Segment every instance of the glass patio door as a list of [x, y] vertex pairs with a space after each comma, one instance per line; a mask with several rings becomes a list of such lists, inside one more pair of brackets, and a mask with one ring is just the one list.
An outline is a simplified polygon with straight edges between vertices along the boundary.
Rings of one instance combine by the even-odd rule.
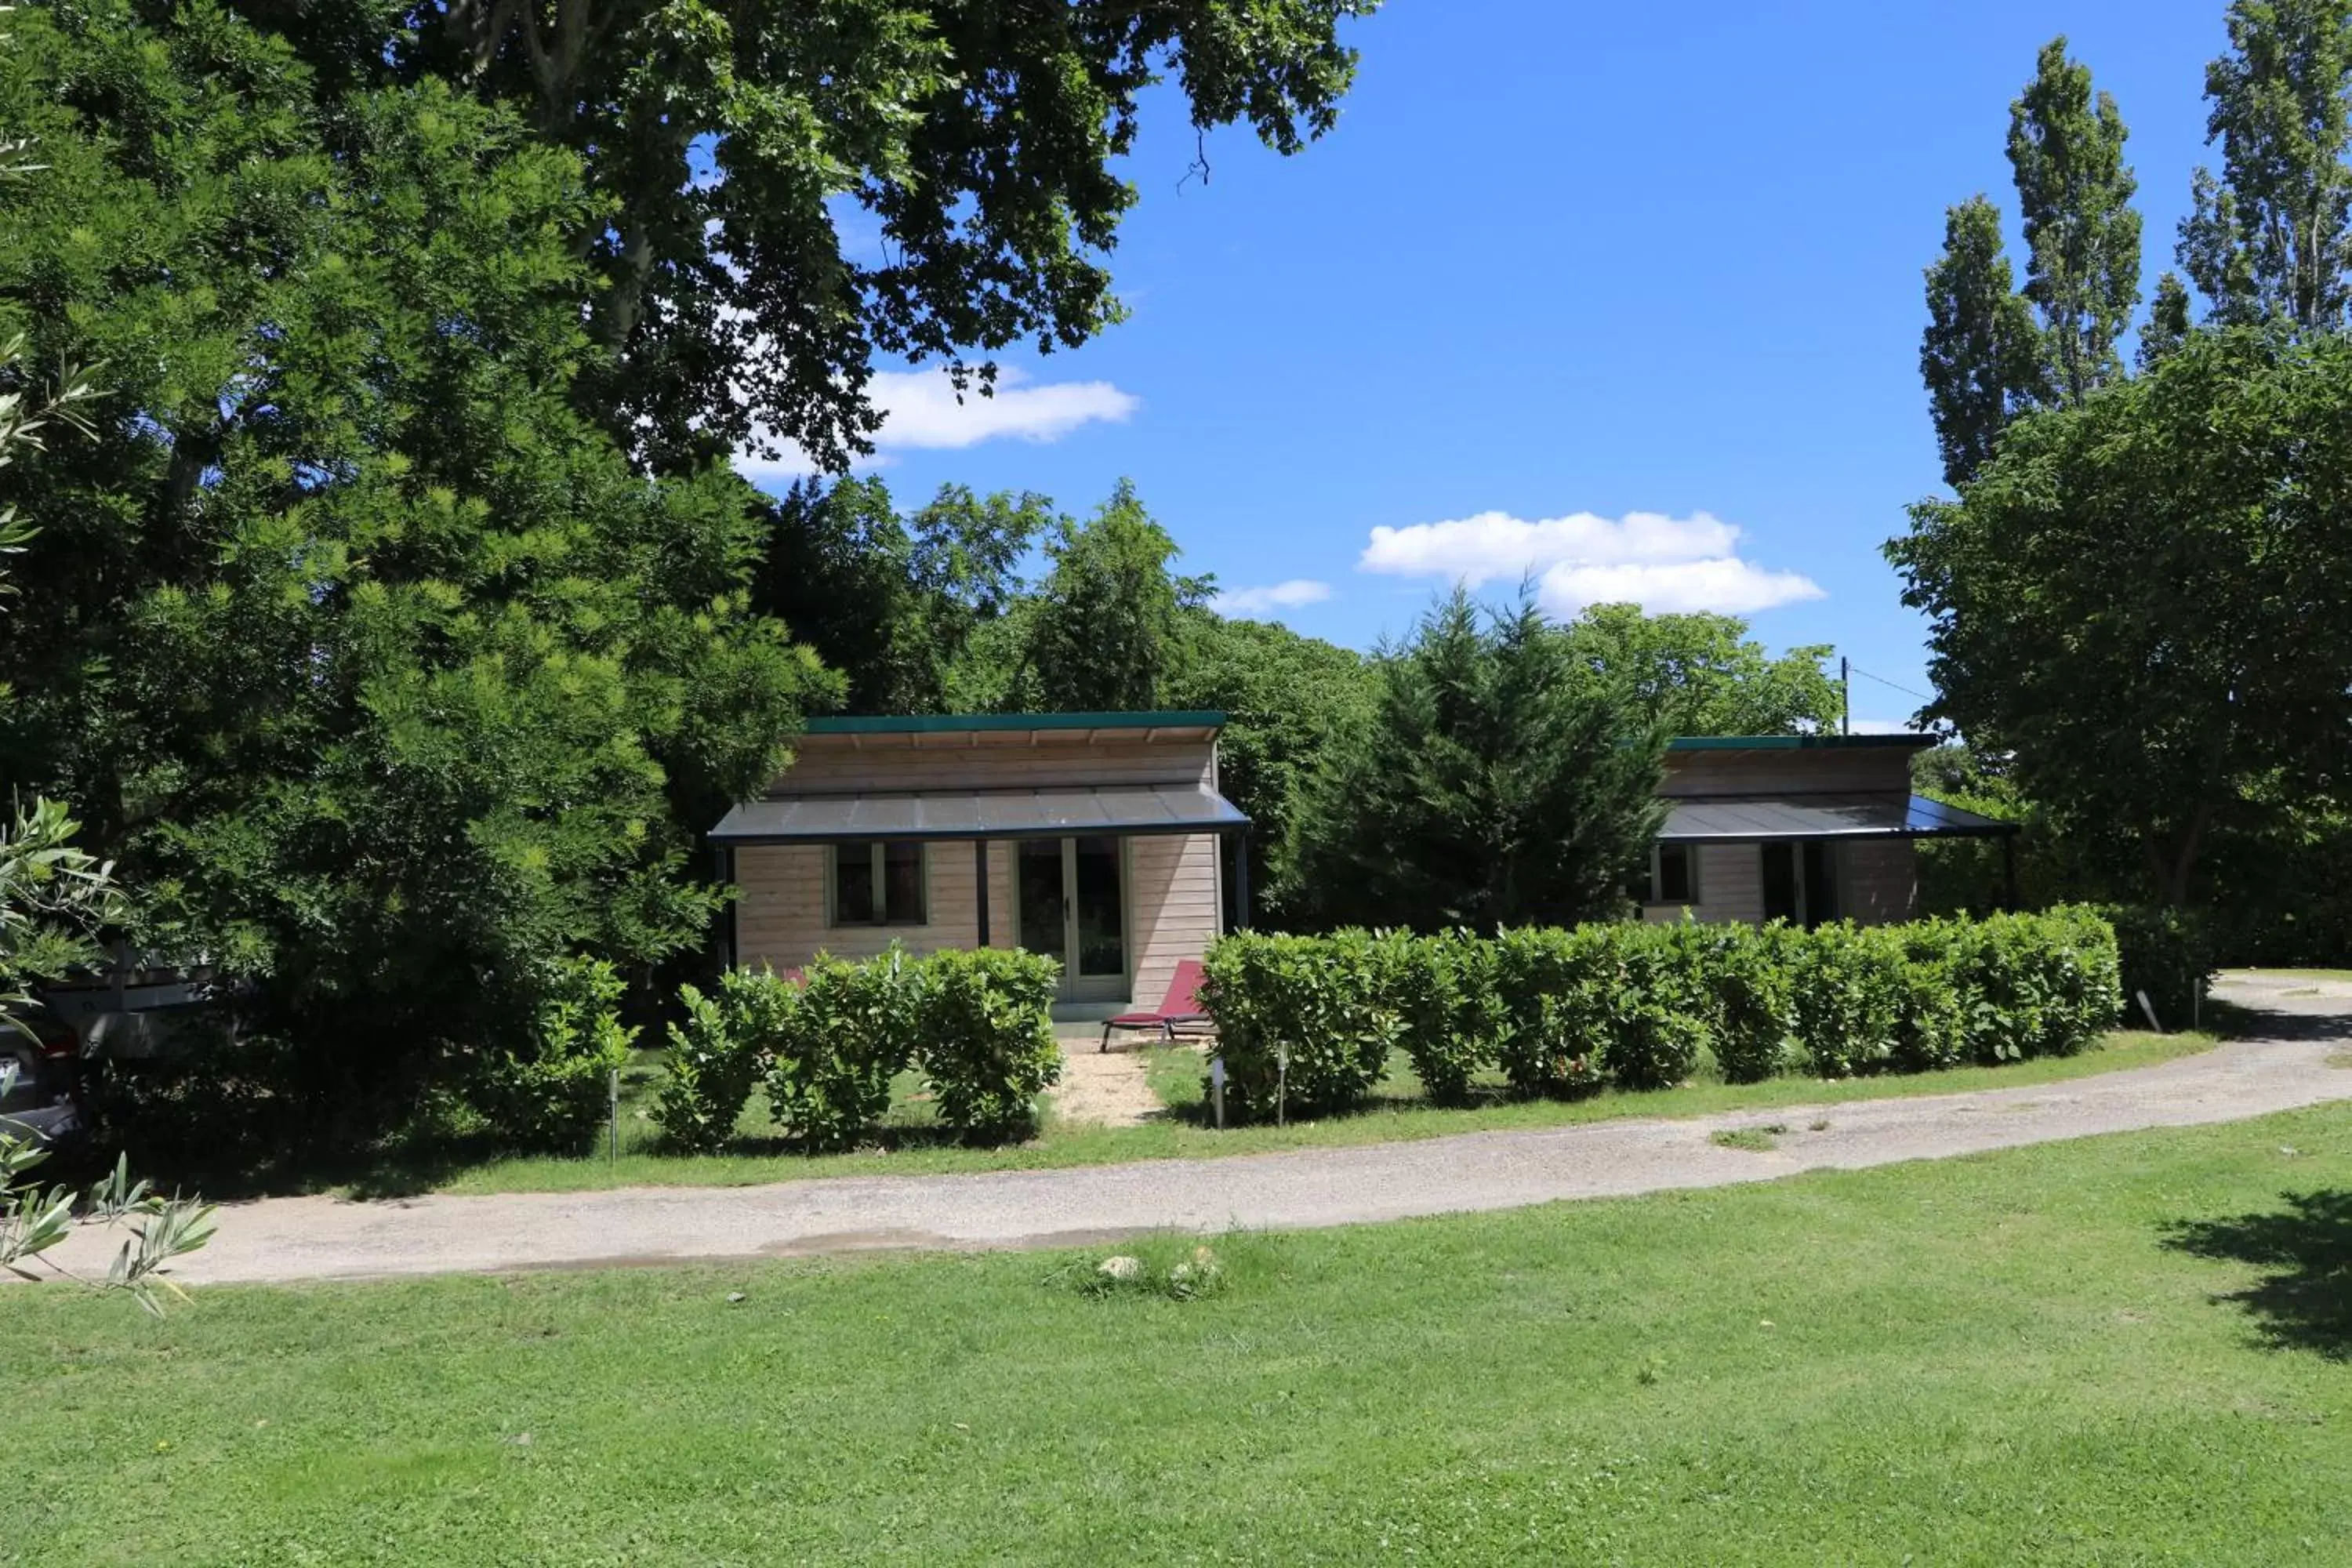
[[1128, 998], [1128, 954], [1125, 931], [1124, 857], [1120, 839], [1102, 836], [1022, 841], [1016, 847], [1017, 941], [1023, 948], [1056, 958], [1064, 965], [1060, 996], [1065, 1001], [1122, 1001]]

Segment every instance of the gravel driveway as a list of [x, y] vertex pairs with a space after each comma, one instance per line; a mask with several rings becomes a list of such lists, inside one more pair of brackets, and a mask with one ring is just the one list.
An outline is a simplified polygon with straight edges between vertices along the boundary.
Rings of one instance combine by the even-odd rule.
[[[1082, 1243], [1143, 1230], [1308, 1227], [1764, 1180], [1817, 1168], [1856, 1168], [2118, 1131], [2238, 1120], [2352, 1097], [2352, 1069], [2329, 1065], [2352, 1035], [2352, 984], [2231, 976], [2221, 994], [2273, 1016], [2269, 1035], [2155, 1067], [2014, 1089], [1456, 1136], [1402, 1143], [1226, 1158], [982, 1174], [808, 1180], [745, 1188], [662, 1188], [355, 1202], [327, 1197], [270, 1199], [223, 1208], [217, 1238], [174, 1271], [182, 1282], [273, 1281], [812, 1254], [890, 1247], [1003, 1247]], [[1769, 1152], [1716, 1146], [1712, 1132], [1769, 1123], [1790, 1129]], [[103, 1268], [101, 1236], [82, 1235], [59, 1258]]]

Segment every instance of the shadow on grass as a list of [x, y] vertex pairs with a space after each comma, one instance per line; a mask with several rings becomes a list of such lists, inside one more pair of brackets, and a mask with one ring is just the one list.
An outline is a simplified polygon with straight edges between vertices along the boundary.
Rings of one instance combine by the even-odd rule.
[[2216, 1298], [2238, 1304], [2258, 1321], [2263, 1341], [2274, 1348], [2314, 1352], [2334, 1361], [2352, 1361], [2352, 1191], [2332, 1189], [2284, 1195], [2285, 1209], [2212, 1220], [2179, 1222], [2168, 1227], [2163, 1245], [2196, 1257], [2250, 1264], [2268, 1270], [2253, 1286]]

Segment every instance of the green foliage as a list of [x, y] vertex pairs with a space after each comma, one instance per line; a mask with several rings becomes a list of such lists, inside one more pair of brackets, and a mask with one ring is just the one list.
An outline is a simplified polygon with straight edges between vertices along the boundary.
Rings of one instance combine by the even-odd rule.
[[2039, 334], [2029, 303], [2014, 291], [2014, 274], [2003, 252], [2000, 211], [1981, 194], [1947, 210], [1944, 252], [1925, 272], [1929, 322], [1923, 334], [1919, 365], [1929, 396], [1947, 483], [1963, 486], [1991, 456], [2001, 432], [2014, 416], [2035, 404], [2040, 391]]
[[2168, 271], [2159, 278], [2150, 306], [2148, 318], [2141, 326], [2137, 354], [2137, 366], [2143, 371], [2149, 369], [2177, 350], [2193, 328], [2190, 298], [2186, 285], [2177, 274]]
[[1833, 650], [1825, 645], [1791, 647], [1776, 658], [1747, 636], [1748, 623], [1737, 617], [1706, 613], [1645, 615], [1636, 604], [1594, 605], [1560, 628], [1570, 658], [1641, 708], [1653, 729], [1666, 736], [1769, 735], [1835, 732], [1843, 716], [1843, 694], [1823, 666]]
[[1974, 1002], [1969, 1026], [1970, 1055], [1979, 1062], [2074, 1055], [2120, 1017], [2118, 935], [2105, 910], [2070, 905], [2033, 915], [2001, 915], [1952, 930], [1950, 940], [1964, 955], [1957, 977]]
[[[201, 2], [164, 15], [100, 0], [26, 16], [0, 58], [0, 120], [39, 138], [43, 176], [0, 185], [0, 335], [23, 331], [32, 363], [106, 364], [105, 418], [89, 440], [59, 443], [10, 484], [42, 531], [16, 560], [20, 596], [0, 658], [17, 699], [0, 719], [0, 787], [76, 801], [91, 850], [121, 865], [150, 944], [215, 954], [228, 976], [258, 982], [251, 1026], [291, 1040], [314, 1136], [364, 1136], [433, 1082], [523, 1083], [543, 1067], [546, 1005], [564, 1005], [562, 954], [585, 953], [639, 972], [700, 942], [718, 897], [686, 873], [695, 832], [773, 774], [802, 706], [830, 691], [813, 658], [746, 608], [742, 585], [762, 527], [751, 490], [724, 471], [649, 481], [574, 411], [591, 284], [571, 240], [604, 222], [572, 156], [539, 143], [518, 118], [432, 82], [349, 90], [355, 55], [314, 74], [283, 38]], [[502, 1054], [515, 1072], [463, 1068]]]
[[37, 798], [29, 806], [17, 806], [12, 821], [0, 821], [0, 1034], [25, 1027], [22, 1018], [36, 984], [60, 978], [76, 965], [96, 961], [100, 955], [92, 939], [99, 927], [120, 916], [124, 902], [110, 868], [73, 843], [79, 827], [60, 802]]
[[620, 1022], [617, 1009], [626, 986], [609, 961], [577, 955], [551, 963], [535, 988], [536, 1014], [531, 1053], [507, 1052], [485, 1063], [474, 1099], [501, 1138], [527, 1151], [575, 1152], [593, 1138], [609, 1110], [610, 1075], [624, 1064], [637, 1030]]
[[1896, 1064], [1896, 1038], [1906, 998], [1901, 938], [1888, 935], [1887, 928], [1865, 928], [1840, 921], [1808, 931], [1797, 951], [1796, 996], [1799, 1036], [1816, 1076], [1835, 1079], [1886, 1068]]
[[541, 5], [300, 6], [269, 10], [328, 93], [430, 80], [519, 111], [538, 142], [582, 163], [598, 205], [574, 215], [556, 237], [583, 254], [598, 282], [591, 324], [601, 355], [582, 402], [659, 471], [678, 471], [741, 443], [773, 452], [786, 441], [838, 468], [877, 424], [870, 385], [876, 358], [947, 361], [964, 396], [986, 395], [995, 367], [964, 361], [1019, 343], [1074, 349], [1121, 315], [1105, 263], [1137, 192], [1119, 172], [1151, 100], [1201, 132], [1245, 121], [1267, 145], [1287, 154], [1332, 127], [1356, 64], [1337, 31], [1373, 0], [1085, 0], [1042, 9], [1001, 0], [773, 0], [727, 8], [652, 0], [542, 0]]
[[1456, 931], [1424, 939], [1349, 931], [1320, 938], [1240, 933], [1211, 946], [1204, 994], [1228, 1068], [1227, 1110], [1244, 1120], [1266, 1119], [1276, 1050], [1289, 1049], [1293, 1111], [1344, 1109], [1363, 1096], [1392, 1046], [1404, 1050], [1433, 1101], [1467, 1100], [1474, 1074], [1496, 1064], [1517, 1096], [1575, 1099], [1605, 1087], [1656, 1090], [1685, 1082], [1708, 1055], [1729, 1082], [1752, 1082], [1801, 1068], [1830, 1079], [2074, 1054], [2116, 1022], [2116, 939], [2096, 910], [2067, 907], [2042, 913], [1864, 928], [1840, 922], [1814, 929], [1613, 922], [1567, 928], [1512, 928], [1489, 940]]
[[2110, 904], [2096, 911], [2112, 926], [2119, 952], [2120, 980], [2116, 1016], [2128, 1020], [2138, 1016], [2137, 994], [2146, 992], [2162, 1026], [2172, 1031], [2191, 1026], [2216, 968], [2213, 940], [2208, 921], [2193, 910]]
[[1721, 1011], [1715, 977], [1722, 966], [1723, 928], [1686, 920], [1668, 924], [1625, 924], [1611, 928], [1623, 948], [1627, 999], [1617, 1022], [1617, 1037], [1608, 1054], [1612, 1079], [1621, 1087], [1636, 1089], [1666, 1089], [1688, 1079], [1703, 1052], [1712, 1052], [1717, 1042]]
[[1218, 939], [1204, 955], [1202, 1001], [1218, 1023], [1217, 1051], [1226, 1066], [1225, 1101], [1228, 1114], [1238, 1121], [1273, 1120], [1278, 1115], [1307, 1116], [1344, 1110], [1360, 1101], [1381, 1075], [1391, 1050], [1402, 1040], [1404, 1022], [1393, 1001], [1412, 953], [1409, 938], [1352, 930], [1320, 938], [1243, 931]]
[[805, 968], [795, 1003], [782, 1013], [783, 1028], [774, 1046], [765, 1075], [767, 1095], [778, 1126], [812, 1151], [846, 1147], [879, 1120], [889, 1102], [892, 1079], [914, 1059], [921, 1020], [916, 962], [894, 942], [887, 953], [859, 963], [821, 955]]
[[1507, 1019], [1498, 982], [1497, 945], [1458, 929], [1409, 941], [1395, 973], [1393, 999], [1402, 1022], [1403, 1042], [1416, 1074], [1431, 1100], [1443, 1106], [1467, 1102], [1473, 1075], [1496, 1062]]
[[1170, 708], [1222, 711], [1227, 719], [1218, 744], [1218, 789], [1252, 820], [1248, 837], [1255, 914], [1265, 923], [1281, 929], [1311, 919], [1314, 902], [1299, 865], [1301, 840], [1313, 827], [1318, 777], [1347, 739], [1369, 721], [1381, 682], [1376, 666], [1351, 649], [1297, 634], [1279, 625], [1219, 616], [1204, 607], [1190, 612], [1183, 661], [1162, 694]]
[[[132, 1180], [126, 1158], [120, 1158], [109, 1175], [81, 1194], [58, 1184], [43, 1189], [25, 1177], [48, 1159], [47, 1151], [0, 1131], [0, 1271], [28, 1281], [42, 1279], [39, 1265], [57, 1277], [126, 1292], [152, 1316], [163, 1316], [159, 1291], [185, 1296], [166, 1276], [173, 1261], [205, 1247], [215, 1232], [214, 1206], [179, 1194], [166, 1199], [154, 1193], [147, 1182]], [[47, 1256], [72, 1234], [79, 1224], [130, 1231], [102, 1277], [89, 1278], [68, 1271]], [[12, 1060], [0, 1059], [0, 1094], [7, 1091], [17, 1068]]]
[[1799, 1035], [1797, 953], [1806, 941], [1803, 931], [1776, 921], [1758, 929], [1742, 925], [1723, 928], [1713, 974], [1717, 1013], [1715, 1055], [1725, 1079], [1731, 1083], [1758, 1083], [1796, 1066], [1803, 1055]]
[[1176, 576], [1171, 566], [1179, 551], [1166, 531], [1149, 514], [1130, 482], [1122, 479], [1113, 494], [1084, 525], [1064, 519], [1045, 547], [1049, 569], [1027, 616], [1023, 667], [1007, 703], [1030, 711], [1137, 710], [1157, 709], [1182, 658], [1184, 611], [1202, 603], [1211, 585], [1206, 580]]
[[2180, 226], [2179, 261], [2209, 301], [2217, 324], [2275, 323], [2298, 331], [2340, 329], [2352, 296], [2352, 13], [2337, 0], [2231, 0], [2226, 16], [2231, 50], [2207, 67], [2208, 139], [2222, 144], [2221, 177], [2200, 168], [2192, 183], [2193, 211]]
[[881, 956], [856, 962], [820, 957], [794, 982], [768, 972], [730, 971], [711, 996], [689, 984], [679, 989], [684, 1019], [671, 1026], [667, 1072], [651, 1111], [670, 1147], [695, 1153], [715, 1151], [730, 1138], [754, 1081], [763, 1081], [778, 1125], [811, 1152], [847, 1148], [880, 1121], [889, 1104], [893, 1078], [911, 1066], [923, 1071], [942, 1123], [979, 1141], [1004, 1142], [1030, 1126], [1036, 1097], [1059, 1079], [1061, 1058], [1049, 1018], [1059, 971], [1051, 959], [1014, 950], [945, 951], [917, 960], [895, 945]]
[[778, 1045], [786, 1037], [789, 1013], [797, 999], [797, 987], [769, 971], [730, 968], [719, 976], [716, 994], [707, 995], [689, 983], [678, 990], [683, 1020], [669, 1024], [665, 1078], [651, 1106], [651, 1115], [668, 1146], [688, 1152], [712, 1152], [731, 1138], [754, 1085], [765, 1077]]
[[847, 679], [844, 703], [849, 711], [869, 714], [919, 714], [949, 711], [956, 668], [982, 630], [1008, 613], [1024, 588], [1017, 571], [1020, 558], [1054, 521], [1050, 501], [1032, 494], [977, 497], [962, 487], [943, 486], [931, 503], [901, 518], [882, 479], [869, 478], [796, 483], [771, 510], [772, 522], [764, 555], [751, 583], [754, 607], [782, 621]]
[[1322, 923], [1377, 923], [1426, 931], [1463, 926], [1485, 931], [1517, 923], [1560, 923], [1611, 916], [1624, 910], [1627, 875], [1646, 855], [1663, 810], [1654, 795], [1661, 772], [1661, 737], [1644, 728], [1619, 678], [1601, 679], [1571, 658], [1568, 643], [1530, 602], [1486, 624], [1465, 593], [1458, 592], [1425, 617], [1407, 644], [1380, 660], [1381, 688], [1373, 717], [1339, 749], [1302, 837], [1301, 872]]
[[1926, 274], [1929, 316], [1920, 359], [1948, 484], [1963, 488], [1989, 460], [2010, 421], [2036, 407], [2073, 405], [2124, 374], [2117, 346], [2139, 299], [2141, 217], [2130, 205], [2137, 183], [2123, 154], [2127, 133], [2113, 99], [2094, 91], [2089, 69], [2067, 57], [2062, 36], [2040, 50], [2034, 78], [2011, 105], [2008, 151], [2030, 254], [2024, 288], [2017, 291], [2003, 249], [2000, 209], [1981, 195], [1948, 210], [1945, 251]]
[[[0, 1269], [22, 1279], [37, 1279], [37, 1263], [63, 1274], [47, 1256], [70, 1235], [78, 1215], [109, 1227], [128, 1223], [131, 1232], [100, 1283], [130, 1293], [149, 1312], [161, 1315], [157, 1289], [176, 1290], [165, 1276], [173, 1261], [205, 1246], [213, 1232], [212, 1208], [193, 1197], [163, 1198], [130, 1176], [127, 1161], [119, 1160], [110, 1176], [79, 1196], [59, 1184], [44, 1189], [26, 1178], [48, 1154], [0, 1125]], [[118, 907], [111, 870], [72, 846], [76, 826], [58, 803], [38, 799], [0, 826], [0, 1035], [25, 1028], [31, 984], [56, 976], [89, 955], [89, 932]], [[15, 1054], [0, 1050], [0, 1099], [11, 1089], [19, 1068]]]
[[943, 950], [922, 960], [919, 969], [916, 1058], [935, 1097], [940, 1121], [981, 1141], [1001, 1141], [1017, 1135], [1033, 1124], [1035, 1098], [1060, 1078], [1062, 1058], [1049, 1016], [1059, 979], [1059, 965], [1051, 958], [1024, 951], [990, 948], [974, 951]]
[[1507, 1024], [1497, 1050], [1500, 1064], [1515, 1092], [1524, 1097], [1569, 1098], [1596, 1090], [1606, 1082], [1618, 1009], [1630, 994], [1616, 926], [1591, 924], [1566, 930], [1534, 928], [1506, 929], [1495, 941], [1496, 985]]
[[2059, 403], [2074, 404], [2124, 374], [2118, 346], [2140, 297], [2142, 218], [2130, 205], [2137, 183], [2123, 154], [2127, 132], [2113, 98], [2093, 90], [2090, 69], [2068, 57], [2063, 35], [2043, 45], [2034, 77], [2011, 108], [2009, 150], [2031, 261], [2022, 292], [2041, 318], [2040, 355], [2048, 391]]
[[2352, 584], [2336, 564], [2352, 553], [2352, 342], [2334, 336], [2292, 342], [2250, 331], [2198, 333], [2152, 370], [2080, 406], [2021, 419], [1958, 501], [1927, 500], [1913, 508], [1913, 532], [1886, 547], [1906, 584], [1904, 602], [1931, 616], [1931, 674], [1940, 696], [1931, 711], [2009, 761], [2009, 776], [2064, 832], [2117, 833], [2136, 852], [2147, 897], [2168, 905], [2186, 902], [2209, 835], [2239, 823], [2273, 821], [2327, 795], [2352, 763]]

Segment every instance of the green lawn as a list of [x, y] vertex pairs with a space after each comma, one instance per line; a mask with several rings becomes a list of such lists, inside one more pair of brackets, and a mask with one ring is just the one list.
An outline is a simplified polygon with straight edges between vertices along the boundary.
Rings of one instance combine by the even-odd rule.
[[2285, 1563], [2347, 1561], [2343, 1500], [2352, 1494], [2352, 1111], [2336, 1107], [2230, 1126], [2116, 1137], [1724, 1190], [1222, 1242], [1229, 1289], [1204, 1300], [1079, 1294], [1097, 1253], [846, 1260], [202, 1292], [159, 1324], [122, 1302], [47, 1287], [7, 1297], [0, 1561], [83, 1564], [998, 1563]]
[[1425, 1138], [1480, 1131], [1560, 1125], [1633, 1116], [1678, 1116], [1871, 1098], [1958, 1092], [2053, 1082], [2105, 1071], [2151, 1065], [2212, 1047], [2211, 1035], [2117, 1032], [2081, 1056], [1930, 1074], [1836, 1080], [1782, 1079], [1758, 1085], [1726, 1085], [1706, 1062], [1693, 1083], [1662, 1092], [1608, 1091], [1574, 1102], [1516, 1102], [1500, 1098], [1498, 1078], [1484, 1085], [1491, 1099], [1471, 1109], [1437, 1108], [1425, 1101], [1402, 1052], [1364, 1110], [1311, 1122], [1219, 1131], [1204, 1123], [1199, 1052], [1146, 1047], [1146, 1071], [1171, 1114], [1143, 1126], [1121, 1129], [1050, 1122], [1028, 1142], [997, 1149], [964, 1148], [940, 1134], [911, 1074], [900, 1081], [887, 1126], [875, 1147], [851, 1153], [811, 1157], [788, 1151], [772, 1137], [758, 1097], [745, 1114], [736, 1152], [682, 1158], [656, 1152], [653, 1128], [635, 1113], [658, 1078], [658, 1057], [646, 1052], [628, 1076], [621, 1158], [509, 1159], [423, 1173], [403, 1173], [357, 1185], [365, 1193], [420, 1185], [463, 1193], [584, 1189], [629, 1184], [742, 1184], [824, 1176], [929, 1173], [1083, 1165], [1171, 1157], [1204, 1157]]

